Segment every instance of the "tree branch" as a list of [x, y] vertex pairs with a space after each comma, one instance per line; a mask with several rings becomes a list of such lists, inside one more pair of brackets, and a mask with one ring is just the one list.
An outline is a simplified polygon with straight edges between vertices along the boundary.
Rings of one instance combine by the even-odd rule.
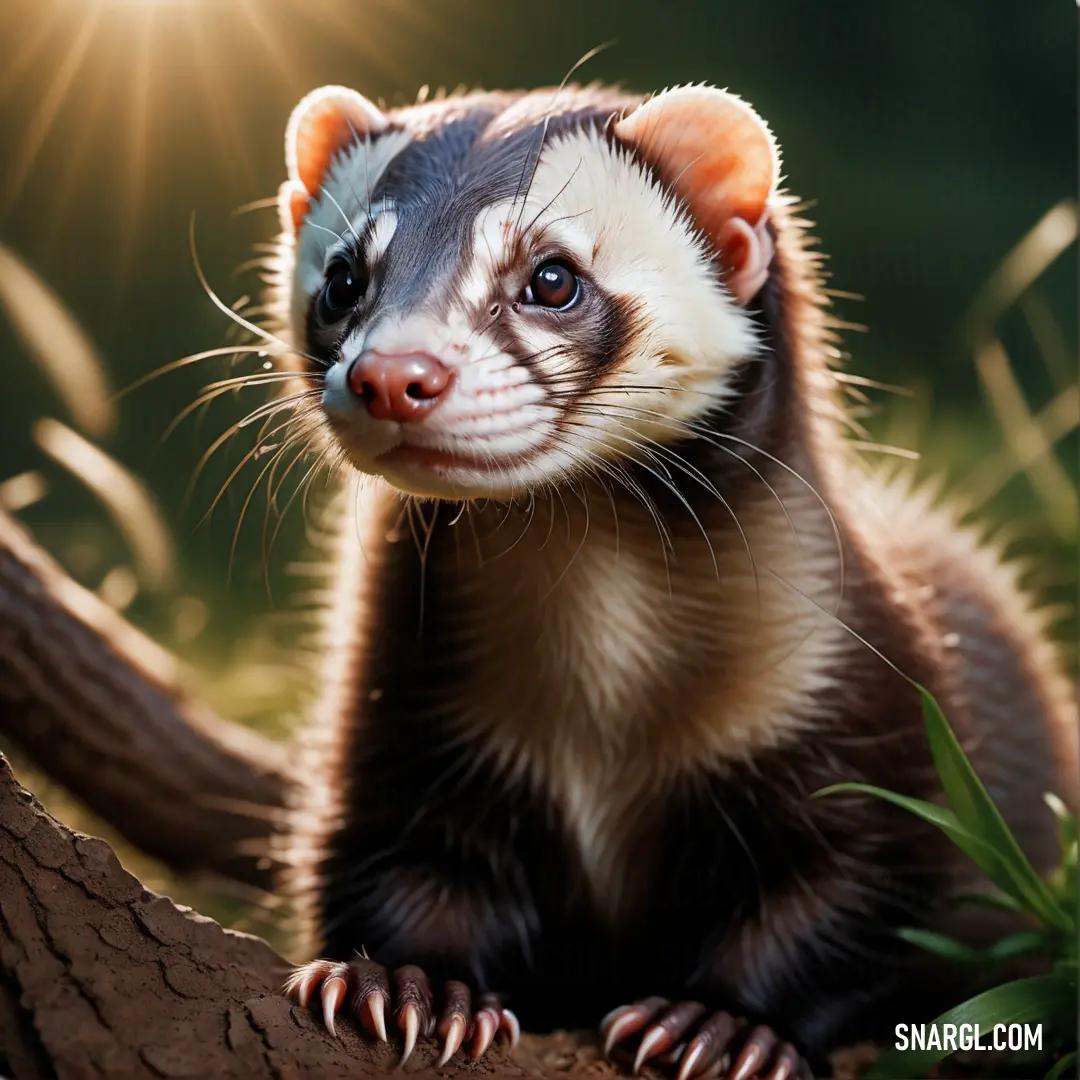
[[9, 516], [0, 513], [0, 734], [137, 847], [181, 872], [211, 871], [266, 890], [272, 885], [268, 841], [291, 784], [284, 748], [217, 717], [183, 691], [176, 661], [91, 593], [74, 583]]

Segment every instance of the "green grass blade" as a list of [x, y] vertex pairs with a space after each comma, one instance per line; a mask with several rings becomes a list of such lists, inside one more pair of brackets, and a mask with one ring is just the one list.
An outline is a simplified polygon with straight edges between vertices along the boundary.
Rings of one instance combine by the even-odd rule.
[[954, 901], [958, 904], [967, 904], [1026, 915], [1027, 909], [1013, 897], [1007, 894], [983, 893], [964, 893], [956, 896]]
[[1071, 912], [1064, 910], [1023, 854], [1018, 844], [974, 770], [938, 704], [929, 692], [920, 687], [924, 718], [932, 755], [947, 797], [959, 823], [964, 829], [994, 851], [1000, 871], [989, 876], [1002, 888], [1019, 899], [1044, 922], [1066, 932], [1071, 931], [1076, 923]]
[[976, 839], [961, 826], [954, 812], [930, 802], [898, 794], [883, 788], [868, 784], [855, 782], [841, 782], [823, 788], [813, 793], [814, 798], [824, 797], [835, 794], [865, 794], [880, 798], [906, 809], [947, 832], [957, 829], [966, 836]]
[[[1075, 1019], [1076, 990], [1070, 983], [1053, 975], [1045, 975], [1014, 981], [988, 990], [942, 1014], [934, 1022], [939, 1028], [945, 1024], [979, 1024], [985, 1039], [995, 1024], [1040, 1023], [1044, 1025], [1043, 1040], [1047, 1044], [1047, 1025], [1051, 1037], [1069, 1030]], [[864, 1075], [864, 1080], [911, 1080], [925, 1076], [932, 1066], [948, 1055], [944, 1049], [922, 1050], [888, 1051], [879, 1058]]]
[[1044, 1080], [1061, 1080], [1072, 1070], [1071, 1075], [1076, 1076], [1075, 1070], [1078, 1062], [1078, 1052], [1074, 1052], [1064, 1055], [1051, 1069], [1044, 1078]]
[[1045, 793], [1043, 797], [1046, 804], [1058, 820], [1059, 830], [1059, 840], [1062, 855], [1066, 857], [1073, 852], [1077, 845], [1078, 838], [1076, 818], [1061, 799], [1054, 793]]
[[932, 931], [913, 928], [902, 928], [896, 932], [904, 940], [926, 951], [950, 960], [967, 963], [978, 962], [985, 958], [983, 953], [945, 935]]
[[1025, 930], [1008, 935], [1000, 939], [986, 949], [980, 954], [982, 958], [992, 961], [997, 961], [1030, 953], [1047, 952], [1050, 946], [1047, 934], [1037, 930]]
[[967, 904], [1020, 914], [1027, 914], [1027, 909], [1013, 897], [1003, 893], [964, 893], [956, 896], [955, 900], [956, 904]]
[[994, 962], [1029, 953], [1047, 951], [1049, 947], [1047, 935], [1039, 930], [1024, 930], [1005, 936], [984, 950], [976, 949], [952, 938], [936, 932], [917, 928], [902, 928], [897, 931], [899, 937], [913, 945], [949, 960], [965, 963], [979, 963]]
[[1011, 878], [1002, 865], [997, 852], [982, 840], [971, 833], [960, 823], [954, 811], [923, 800], [901, 795], [873, 785], [850, 782], [831, 785], [814, 793], [814, 798], [840, 793], [872, 795], [905, 809], [940, 829], [984, 871], [1004, 892], [1015, 893]]
[[1048, 792], [1043, 799], [1057, 819], [1061, 857], [1060, 865], [1047, 877], [1047, 884], [1061, 906], [1075, 913], [1078, 899], [1078, 858], [1077, 819], [1058, 796]]

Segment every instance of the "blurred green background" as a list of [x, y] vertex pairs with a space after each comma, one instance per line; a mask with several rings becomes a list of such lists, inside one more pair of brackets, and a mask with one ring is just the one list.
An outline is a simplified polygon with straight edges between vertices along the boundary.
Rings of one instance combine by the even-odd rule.
[[[870, 390], [866, 423], [875, 438], [920, 453], [923, 476], [947, 475], [952, 489], [971, 497], [1037, 561], [1037, 588], [1052, 602], [1072, 601], [1075, 592], [1077, 279], [1075, 254], [1076, 116], [1076, 6], [1071, 0], [733, 1], [557, 0], [532, 4], [463, 0], [5, 0], [0, 11], [0, 241], [52, 289], [98, 350], [113, 391], [180, 356], [223, 344], [228, 324], [198, 284], [188, 243], [189, 215], [197, 213], [198, 252], [209, 279], [227, 304], [259, 290], [255, 273], [236, 270], [277, 228], [273, 210], [233, 211], [272, 194], [284, 176], [283, 131], [293, 103], [317, 84], [344, 83], [394, 104], [410, 101], [421, 85], [527, 86], [556, 83], [588, 48], [614, 42], [579, 74], [647, 90], [699, 79], [729, 87], [753, 102], [780, 138], [788, 187], [809, 201], [836, 289], [859, 295], [838, 300], [838, 315], [868, 328], [845, 335], [849, 372], [909, 389], [910, 397]], [[263, 399], [263, 388], [224, 397], [161, 444], [162, 431], [207, 382], [259, 367], [218, 357], [165, 375], [122, 399], [114, 428], [94, 440], [143, 481], [162, 512], [177, 557], [172, 578], [156, 590], [115, 571], [133, 561], [124, 538], [84, 484], [44, 455], [32, 432], [39, 416], [74, 423], [35, 352], [0, 311], [0, 480], [35, 471], [46, 487], [19, 515], [80, 582], [105, 591], [132, 619], [191, 661], [205, 692], [224, 713], [278, 731], [292, 722], [301, 682], [283, 659], [304, 630], [304, 582], [288, 572], [303, 551], [302, 514], [294, 506], [270, 558], [268, 596], [262, 558], [263, 501], [257, 496], [228, 571], [240, 507], [259, 469], [249, 465], [233, 483], [209, 524], [199, 524], [216, 491], [252, 444], [251, 431], [227, 444], [185, 501], [194, 466], [215, 437]], [[1066, 616], [1060, 632], [1070, 638], [1076, 623]]]

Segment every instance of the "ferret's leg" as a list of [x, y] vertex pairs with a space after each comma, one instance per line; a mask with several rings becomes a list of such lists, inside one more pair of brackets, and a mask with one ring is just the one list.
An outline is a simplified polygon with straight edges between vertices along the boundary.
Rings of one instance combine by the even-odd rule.
[[436, 832], [402, 837], [405, 830], [397, 821], [384, 834], [390, 841], [381, 849], [353, 834], [336, 837], [333, 844], [349, 857], [344, 865], [337, 857], [328, 863], [320, 904], [325, 948], [330, 959], [316, 960], [296, 970], [286, 990], [302, 1006], [319, 999], [326, 1026], [333, 1032], [335, 1015], [346, 1008], [369, 1034], [385, 1040], [390, 1016], [403, 1037], [407, 1060], [419, 1035], [437, 1035], [442, 1048], [441, 1065], [463, 1046], [469, 1057], [482, 1057], [500, 1030], [514, 1043], [518, 1025], [497, 992], [526, 966], [539, 928], [533, 893], [512, 849], [496, 834], [482, 830], [460, 845], [446, 839], [462, 836], [463, 823], [450, 811], [435, 816]]
[[[639, 1063], [670, 1055], [681, 1079], [720, 1074], [731, 1080], [797, 1080], [845, 1037], [887, 1017], [903, 989], [906, 949], [894, 928], [925, 923], [941, 890], [945, 843], [932, 828], [880, 801], [862, 800], [853, 829], [852, 805], [843, 799], [812, 799], [795, 785], [783, 790], [776, 780], [798, 775], [811, 793], [831, 782], [826, 765], [778, 749], [772, 759], [761, 757], [752, 768], [733, 767], [712, 782], [686, 786], [670, 804], [657, 848], [660, 854], [649, 905], [641, 920], [650, 932], [636, 935], [645, 945], [635, 962], [650, 981], [641, 988], [664, 996], [628, 1003], [604, 1019], [606, 1044], [636, 1054]], [[909, 782], [900, 790], [920, 790]]]
[[320, 1008], [330, 1030], [339, 1011], [352, 1015], [369, 1034], [385, 1039], [387, 1027], [398, 1027], [408, 1054], [419, 1035], [438, 1035], [446, 1061], [459, 1047], [479, 1058], [501, 1031], [513, 1042], [518, 1024], [502, 995], [524, 984], [538, 959], [541, 930], [551, 935], [551, 914], [559, 900], [560, 882], [543, 873], [543, 866], [566, 864], [543, 810], [527, 790], [487, 773], [469, 747], [410, 738], [403, 712], [369, 717], [368, 744], [351, 759], [344, 814], [332, 818], [333, 826], [320, 842], [315, 909], [322, 958], [301, 967], [289, 982], [293, 999]]

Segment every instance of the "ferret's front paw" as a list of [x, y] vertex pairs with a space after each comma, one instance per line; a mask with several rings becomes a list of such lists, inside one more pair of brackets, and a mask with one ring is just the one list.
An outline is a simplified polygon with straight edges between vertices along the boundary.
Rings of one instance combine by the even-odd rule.
[[793, 1044], [781, 1040], [769, 1027], [753, 1027], [725, 1012], [709, 1013], [704, 1005], [696, 1002], [672, 1003], [661, 997], [651, 997], [611, 1011], [600, 1023], [605, 1052], [610, 1057], [613, 1050], [632, 1036], [645, 1030], [637, 1047], [633, 1068], [636, 1075], [645, 1061], [677, 1068], [676, 1080], [704, 1077], [721, 1077], [725, 1080], [812, 1080], [812, 1072]]
[[429, 981], [422, 969], [408, 964], [391, 972], [378, 963], [363, 957], [347, 962], [316, 960], [297, 967], [287, 982], [283, 992], [303, 1007], [307, 1007], [318, 992], [324, 1021], [331, 1034], [335, 1034], [334, 1017], [347, 1005], [365, 1032], [382, 1040], [387, 1040], [386, 1011], [393, 1007], [394, 1023], [404, 1036], [404, 1050], [400, 1064], [404, 1064], [413, 1052], [418, 1035], [437, 1034], [442, 1044], [440, 1067], [466, 1042], [468, 1057], [476, 1059], [484, 1055], [498, 1033], [504, 1033], [512, 1050], [520, 1036], [519, 1022], [511, 1011], [503, 1007], [498, 994], [478, 994], [474, 1007], [472, 990], [463, 982], [447, 981], [443, 987], [438, 1014]]

